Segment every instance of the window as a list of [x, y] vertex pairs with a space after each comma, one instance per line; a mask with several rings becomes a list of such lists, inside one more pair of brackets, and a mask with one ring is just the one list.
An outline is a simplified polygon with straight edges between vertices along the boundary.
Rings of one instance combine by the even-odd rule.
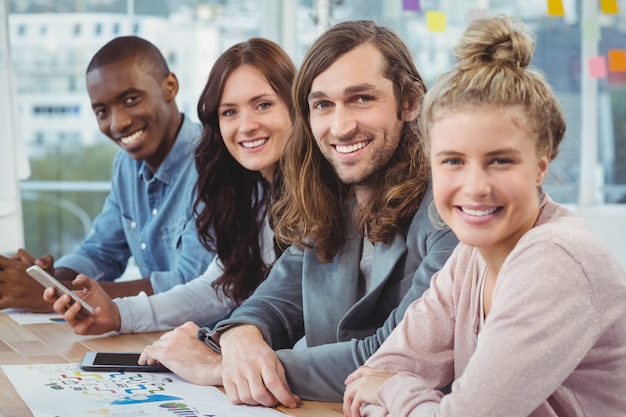
[[[60, 214], [59, 204], [39, 203], [31, 198], [36, 191], [28, 182], [47, 181], [65, 184], [54, 197], [71, 201], [92, 217], [99, 212], [110, 176], [110, 163], [117, 148], [98, 132], [84, 88], [84, 70], [93, 53], [111, 37], [129, 34], [145, 37], [160, 47], [180, 82], [179, 107], [194, 119], [197, 98], [212, 64], [220, 53], [234, 43], [255, 36], [267, 37], [280, 43], [299, 65], [311, 41], [323, 30], [342, 20], [371, 19], [390, 27], [406, 41], [427, 84], [432, 85], [439, 74], [453, 65], [452, 50], [471, 18], [487, 14], [503, 13], [521, 17], [537, 33], [537, 49], [533, 64], [543, 72], [558, 94], [566, 114], [568, 129], [562, 151], [552, 168], [546, 188], [556, 201], [587, 210], [616, 210], [620, 219], [626, 218], [626, 72], [618, 66], [614, 68], [609, 58], [614, 54], [618, 60], [626, 53], [626, 9], [615, 15], [603, 13], [597, 1], [564, 0], [565, 17], [547, 16], [546, 0], [511, 1], [499, 0], [432, 0], [417, 2], [419, 9], [403, 8], [405, 1], [355, 0], [223, 0], [219, 1], [191, 0], [183, 2], [144, 0], [105, 2], [93, 0], [63, 4], [63, 8], [33, 0], [10, 0], [9, 25], [15, 29], [11, 41], [19, 106], [23, 110], [20, 123], [25, 138], [29, 138], [33, 176], [22, 185], [29, 193], [23, 205], [28, 250], [38, 254], [50, 252], [57, 256], [69, 250], [83, 238], [83, 223], [72, 213]], [[441, 12], [445, 17], [445, 26], [441, 32], [428, 29], [430, 12]], [[93, 180], [98, 192], [82, 189], [67, 191], [75, 181]], [[60, 137], [71, 138], [72, 150], [56, 143]], [[29, 27], [33, 27], [39, 39], [28, 39]], [[82, 164], [67, 162], [78, 153]], [[603, 58], [606, 65], [598, 70], [597, 65]], [[43, 143], [48, 156], [40, 156]], [[84, 24], [95, 29], [82, 31]], [[60, 221], [63, 226], [47, 227]], [[57, 132], [50, 138], [45, 132]]]
[[80, 105], [35, 105], [33, 109], [33, 113], [38, 116], [55, 117], [62, 117], [67, 115], [78, 116], [80, 115]]

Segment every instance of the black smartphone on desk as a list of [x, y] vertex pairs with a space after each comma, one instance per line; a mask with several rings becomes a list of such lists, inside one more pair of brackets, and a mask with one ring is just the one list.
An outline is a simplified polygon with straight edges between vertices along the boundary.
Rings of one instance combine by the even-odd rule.
[[92, 352], [86, 352], [80, 365], [80, 368], [85, 371], [112, 372], [170, 372], [166, 367], [160, 364], [156, 365], [139, 365], [138, 361], [140, 354], [139, 352]]

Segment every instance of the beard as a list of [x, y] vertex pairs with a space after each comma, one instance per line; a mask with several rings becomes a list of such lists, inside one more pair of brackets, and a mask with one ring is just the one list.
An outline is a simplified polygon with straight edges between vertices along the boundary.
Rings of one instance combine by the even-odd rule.
[[379, 138], [378, 141], [382, 140], [387, 141], [383, 147], [376, 149], [367, 149], [377, 142], [374, 135], [368, 132], [357, 132], [345, 141], [347, 142], [354, 141], [355, 137], [370, 141], [366, 147], [358, 151], [365, 152], [363, 156], [357, 159], [348, 161], [342, 161], [336, 158], [333, 150], [330, 155], [325, 156], [337, 176], [344, 184], [354, 186], [365, 186], [369, 187], [379, 183], [384, 177], [390, 165], [394, 163], [401, 138], [402, 127], [400, 124], [399, 128], [391, 132], [389, 136], [385, 138]]

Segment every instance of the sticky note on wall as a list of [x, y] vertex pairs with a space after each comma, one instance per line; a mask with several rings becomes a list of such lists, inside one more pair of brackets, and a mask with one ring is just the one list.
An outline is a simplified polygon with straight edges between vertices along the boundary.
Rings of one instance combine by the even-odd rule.
[[601, 38], [601, 31], [600, 26], [598, 22], [594, 20], [586, 20], [582, 22], [581, 28], [583, 39], [589, 41], [599, 41]]
[[418, 0], [403, 0], [402, 3], [403, 10], [410, 11], [420, 11], [420, 1]]
[[426, 15], [427, 27], [428, 31], [433, 32], [445, 32], [446, 28], [446, 14], [442, 12], [436, 11], [427, 11]]
[[608, 66], [610, 71], [617, 72], [626, 72], [626, 50], [618, 49], [612, 49], [608, 51]]
[[607, 69], [606, 58], [603, 56], [598, 56], [594, 57], [590, 57], [588, 60], [589, 75], [593, 78], [599, 79], [607, 77]]
[[617, 0], [601, 0], [600, 3], [602, 12], [606, 14], [618, 14], [618, 5]]
[[564, 8], [563, 5], [562, 0], [547, 0], [548, 11], [548, 15], [558, 17], [565, 16]]

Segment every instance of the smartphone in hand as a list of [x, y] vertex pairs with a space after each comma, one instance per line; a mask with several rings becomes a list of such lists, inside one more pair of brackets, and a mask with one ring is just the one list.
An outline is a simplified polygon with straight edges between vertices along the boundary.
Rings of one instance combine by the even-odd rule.
[[56, 295], [59, 297], [65, 293], [69, 295], [72, 299], [72, 300], [81, 304], [81, 308], [80, 313], [85, 316], [89, 316], [93, 314], [95, 310], [91, 306], [49, 274], [37, 265], [34, 265], [27, 268], [27, 273], [45, 287], [54, 287], [56, 291]]
[[167, 368], [162, 365], [139, 365], [138, 360], [141, 353], [133, 352], [91, 352], [86, 352], [80, 365], [80, 369], [87, 371], [118, 372], [170, 372]]

